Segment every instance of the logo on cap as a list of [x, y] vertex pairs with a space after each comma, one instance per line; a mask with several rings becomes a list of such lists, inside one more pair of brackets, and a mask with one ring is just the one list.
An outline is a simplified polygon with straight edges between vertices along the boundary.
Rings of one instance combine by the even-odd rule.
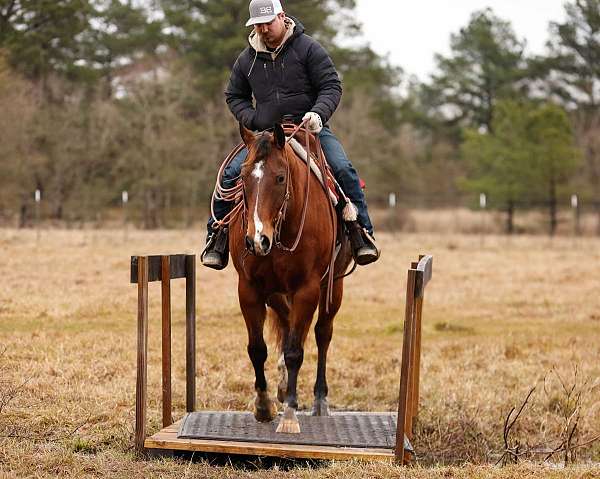
[[272, 21], [274, 17], [283, 11], [280, 0], [252, 0], [249, 6], [250, 18], [246, 24], [247, 26], [264, 23], [268, 23]]

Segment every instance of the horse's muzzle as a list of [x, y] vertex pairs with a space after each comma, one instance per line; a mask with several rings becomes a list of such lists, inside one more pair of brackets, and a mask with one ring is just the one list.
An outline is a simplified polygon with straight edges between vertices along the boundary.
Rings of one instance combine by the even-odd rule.
[[255, 242], [253, 239], [248, 236], [245, 236], [245, 241], [246, 249], [252, 254], [259, 256], [265, 256], [269, 254], [271, 250], [272, 245], [270, 239], [265, 235], [260, 235], [260, 239], [259, 242]]

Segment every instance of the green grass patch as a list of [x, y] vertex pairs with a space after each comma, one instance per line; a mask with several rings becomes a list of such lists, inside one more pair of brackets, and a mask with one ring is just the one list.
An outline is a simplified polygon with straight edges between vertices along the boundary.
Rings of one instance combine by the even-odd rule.
[[434, 329], [439, 332], [444, 332], [470, 334], [475, 334], [475, 328], [471, 327], [464, 326], [446, 321], [442, 321], [434, 323]]
[[91, 454], [96, 454], [97, 449], [93, 442], [79, 437], [75, 437], [70, 444], [70, 450], [76, 453]]

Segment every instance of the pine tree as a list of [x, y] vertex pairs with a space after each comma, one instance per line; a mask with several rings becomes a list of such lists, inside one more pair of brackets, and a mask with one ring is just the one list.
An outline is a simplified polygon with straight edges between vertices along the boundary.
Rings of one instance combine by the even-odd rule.
[[[571, 110], [580, 145], [585, 150], [585, 163], [581, 173], [585, 183], [589, 186], [588, 197], [595, 199], [598, 215], [600, 219], [600, 31], [600, 0], [576, 0], [565, 5], [566, 18], [563, 23], [553, 23], [551, 27], [550, 52], [549, 56], [536, 59], [533, 63], [534, 71], [537, 77], [542, 79], [547, 88], [546, 94], [561, 102], [564, 106]], [[600, 220], [597, 232], [600, 236]]]
[[83, 55], [80, 42], [89, 28], [89, 21], [93, 10], [87, 0], [10, 0], [0, 9], [0, 46], [9, 50], [11, 63], [30, 78], [43, 83], [48, 93], [47, 80], [52, 73], [75, 79], [84, 70], [80, 65]]
[[517, 204], [541, 200], [549, 206], [550, 233], [554, 235], [557, 224], [557, 206], [559, 196], [565, 193], [560, 189], [567, 184], [575, 170], [580, 155], [575, 145], [573, 134], [568, 116], [563, 109], [550, 103], [539, 105], [529, 102], [502, 101], [498, 103], [496, 115], [493, 122], [493, 133], [471, 129], [466, 131], [465, 140], [461, 149], [463, 156], [470, 166], [470, 175], [464, 186], [471, 190], [488, 194], [491, 206], [506, 209], [508, 215], [507, 230], [510, 234], [513, 230], [513, 212]]
[[119, 0], [108, 0], [96, 6], [94, 28], [90, 33], [88, 40], [88, 54], [89, 64], [94, 66], [97, 75], [103, 79], [105, 95], [108, 99], [113, 95], [112, 86], [115, 75], [115, 71], [133, 63], [146, 60], [151, 62], [155, 61], [160, 46], [164, 44], [165, 39], [162, 30], [163, 25], [161, 20], [151, 20], [147, 11], [141, 7], [137, 7], [130, 2], [123, 3]]
[[423, 89], [424, 103], [434, 106], [436, 111], [451, 122], [478, 128], [483, 127], [490, 132], [493, 127], [493, 121], [495, 104], [500, 99], [512, 96], [519, 88], [518, 82], [525, 76], [525, 68], [523, 52], [524, 43], [518, 40], [509, 22], [497, 18], [489, 8], [473, 14], [468, 25], [458, 33], [451, 36], [451, 54], [448, 58], [437, 54], [436, 59], [439, 72], [433, 75], [431, 84]]

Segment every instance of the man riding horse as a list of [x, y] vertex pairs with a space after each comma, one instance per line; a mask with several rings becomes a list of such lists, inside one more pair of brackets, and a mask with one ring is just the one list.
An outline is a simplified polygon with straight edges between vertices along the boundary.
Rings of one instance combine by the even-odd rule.
[[[249, 5], [250, 17], [246, 25], [255, 27], [249, 36], [249, 45], [239, 56], [235, 62], [225, 94], [228, 106], [238, 121], [248, 130], [261, 131], [272, 128], [274, 124], [283, 120], [298, 124], [304, 121], [308, 130], [318, 136], [326, 159], [339, 185], [357, 210], [357, 223], [347, 224], [349, 231], [359, 231], [359, 241], [355, 241], [353, 255], [358, 264], [366, 265], [379, 259], [379, 250], [373, 238], [373, 227], [368, 214], [367, 206], [358, 175], [348, 158], [341, 144], [327, 124], [339, 104], [342, 93], [341, 82], [331, 58], [318, 42], [304, 33], [304, 27], [298, 20], [285, 14], [279, 0], [252, 0]], [[228, 228], [214, 228], [231, 211], [233, 203], [216, 198], [213, 205], [214, 217], [209, 218], [207, 244], [202, 259], [203, 265], [218, 270], [222, 269], [228, 264]], [[247, 149], [242, 149], [223, 172], [222, 183], [223, 188], [232, 188], [240, 175], [241, 167], [248, 153]]]

